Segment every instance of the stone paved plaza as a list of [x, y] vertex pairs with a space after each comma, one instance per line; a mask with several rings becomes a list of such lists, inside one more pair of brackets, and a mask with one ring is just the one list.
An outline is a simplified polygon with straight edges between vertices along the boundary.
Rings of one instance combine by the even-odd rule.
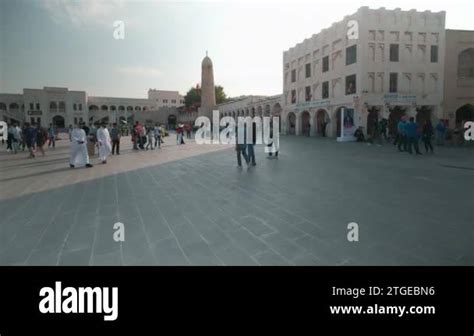
[[[108, 165], [97, 165], [91, 169], [68, 169], [67, 141], [60, 141], [56, 150], [34, 160], [25, 159], [26, 153], [10, 155], [1, 147], [0, 176], [0, 265], [474, 265], [474, 209], [473, 204], [474, 148], [435, 148], [435, 155], [411, 156], [405, 153], [398, 153], [392, 145], [376, 146], [354, 143], [337, 143], [332, 139], [282, 136], [280, 160], [265, 159], [262, 147], [256, 147], [257, 167], [236, 168], [235, 151], [227, 146], [200, 146], [190, 142], [183, 146], [175, 146], [172, 136], [160, 151], [133, 153], [128, 139], [123, 139], [124, 147], [121, 157], [110, 157]], [[347, 241], [347, 225], [351, 222], [358, 222], [360, 242]], [[113, 224], [121, 221], [125, 226], [125, 242], [115, 242]]]

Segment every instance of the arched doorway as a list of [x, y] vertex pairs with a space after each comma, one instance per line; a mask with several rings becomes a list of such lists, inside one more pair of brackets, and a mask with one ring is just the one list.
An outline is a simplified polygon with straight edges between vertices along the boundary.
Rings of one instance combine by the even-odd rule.
[[295, 135], [296, 133], [296, 116], [294, 112], [290, 112], [288, 115], [288, 134], [291, 135]]
[[57, 115], [58, 116], [54, 116], [52, 120], [52, 124], [57, 128], [65, 128], [65, 120], [63, 116]]
[[367, 135], [371, 137], [372, 139], [376, 137], [377, 125], [379, 121], [379, 110], [376, 106], [372, 106], [368, 108], [367, 125], [366, 124]]
[[456, 125], [459, 125], [466, 121], [474, 121], [474, 105], [468, 104], [466, 104], [457, 109], [456, 114]]
[[172, 114], [168, 116], [168, 125], [169, 129], [174, 129], [176, 128], [177, 120], [176, 116]]
[[393, 108], [389, 108], [390, 113], [389, 115], [388, 124], [388, 128], [389, 136], [394, 137], [396, 136], [397, 132], [397, 125], [403, 116], [405, 116], [406, 108], [404, 108], [400, 106], [394, 106]]
[[305, 136], [310, 136], [310, 115], [308, 111], [303, 111], [301, 117], [301, 134]]
[[416, 109], [417, 112], [416, 117], [416, 121], [419, 126], [420, 126], [424, 125], [426, 121], [431, 120], [432, 110], [434, 109], [430, 106], [421, 106]]
[[329, 122], [329, 115], [327, 111], [323, 109], [321, 109], [317, 111], [316, 116], [317, 134], [324, 137], [327, 136], [327, 125]]

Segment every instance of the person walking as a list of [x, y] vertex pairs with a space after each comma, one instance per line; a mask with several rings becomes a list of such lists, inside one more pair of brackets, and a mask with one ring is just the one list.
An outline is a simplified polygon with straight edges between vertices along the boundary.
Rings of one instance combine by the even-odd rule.
[[13, 129], [13, 125], [11, 123], [10, 125], [7, 129], [7, 152], [13, 152], [13, 141], [14, 137], [13, 133], [14, 133]]
[[[407, 147], [406, 126], [406, 121], [404, 117], [402, 117], [398, 123], [397, 126], [397, 130], [396, 139], [394, 144], [398, 145], [398, 149], [400, 152], [407, 151]], [[403, 145], [403, 150], [402, 148]]]
[[422, 139], [424, 143], [425, 149], [425, 153], [429, 153], [428, 152], [429, 149], [433, 155], [434, 151], [431, 141], [434, 132], [433, 127], [430, 120], [427, 120], [423, 126], [422, 133]]
[[446, 134], [447, 128], [444, 122], [440, 119], [437, 125], [436, 126], [436, 144], [439, 145], [444, 145], [445, 143]]
[[410, 117], [409, 121], [406, 125], [405, 127], [405, 131], [408, 143], [408, 151], [411, 155], [412, 153], [412, 147], [414, 147], [417, 156], [423, 154], [419, 151], [418, 140], [418, 124], [414, 121], [414, 117]]
[[245, 161], [247, 165], [248, 168], [250, 164], [249, 159], [246, 153], [245, 148], [246, 148], [245, 141], [245, 132], [243, 136], [243, 141], [239, 141], [240, 137], [239, 136], [238, 128], [236, 125], [236, 133], [235, 131], [236, 136], [235, 137], [236, 141], [236, 145], [235, 149], [236, 151], [238, 168], [242, 168], [242, 161], [241, 157], [243, 156]]
[[136, 121], [135, 128], [136, 135], [136, 139], [137, 145], [139, 149], [144, 150], [144, 139], [146, 139], [144, 127], [138, 122], [140, 121]]
[[154, 139], [155, 137], [154, 128], [150, 126], [151, 127], [147, 127], [147, 135], [148, 139], [147, 140], [147, 144], [145, 148], [147, 150], [150, 148], [152, 150], [154, 149], [153, 144]]
[[71, 124], [70, 126], [69, 124], [68, 131], [69, 140], [72, 141], [72, 137], [71, 136], [73, 128]]
[[278, 159], [279, 149], [279, 136], [274, 137], [273, 126], [273, 124], [270, 124], [270, 134], [269, 136], [271, 140], [271, 143], [266, 146], [268, 147], [267, 150], [269, 155], [268, 158], [273, 158], [273, 153], [274, 155], [275, 153], [274, 158], [277, 159]]
[[[387, 131], [388, 123], [387, 119], [386, 118], [382, 118], [382, 119], [379, 123], [379, 129], [381, 137], [386, 141], [388, 141]], [[381, 139], [382, 141], [382, 138]]]
[[70, 157], [70, 167], [73, 168], [80, 166], [84, 166], [87, 168], [93, 167], [90, 163], [89, 158], [87, 146], [87, 137], [84, 129], [79, 127], [76, 123], [71, 132]]
[[37, 140], [37, 129], [34, 124], [30, 125], [29, 123], [25, 123], [25, 142], [27, 147], [29, 151], [29, 158], [35, 158], [35, 147]]
[[19, 146], [21, 138], [21, 135], [19, 127], [18, 128], [16, 124], [13, 124], [12, 129], [12, 150], [13, 154], [17, 154], [18, 150], [19, 150]]
[[161, 141], [162, 143], [161, 136], [161, 129], [158, 124], [155, 124], [154, 130], [155, 144], [155, 148], [161, 148]]
[[48, 148], [52, 146], [53, 149], [55, 149], [56, 132], [56, 128], [52, 125], [54, 124], [50, 124], [48, 130]]
[[113, 156], [116, 152], [117, 155], [120, 155], [120, 146], [121, 130], [117, 127], [117, 123], [113, 123], [113, 126], [110, 133], [111, 138], [112, 142], [112, 154]]
[[103, 122], [100, 127], [97, 131], [97, 140], [99, 148], [99, 157], [103, 164], [107, 164], [107, 158], [111, 151], [111, 140], [109, 132], [107, 128], [106, 127], [106, 123]]
[[[252, 123], [252, 129], [250, 143], [247, 143], [246, 146], [246, 154], [248, 157], [249, 161], [250, 161], [252, 166], [256, 166], [255, 154], [254, 147], [256, 143], [256, 123]], [[246, 140], [247, 142], [247, 138], [246, 136]]]
[[46, 130], [43, 127], [42, 128], [40, 123], [38, 123], [37, 126], [37, 133], [36, 142], [37, 148], [42, 154], [42, 156], [45, 156], [44, 146], [47, 140], [48, 136], [48, 134]]

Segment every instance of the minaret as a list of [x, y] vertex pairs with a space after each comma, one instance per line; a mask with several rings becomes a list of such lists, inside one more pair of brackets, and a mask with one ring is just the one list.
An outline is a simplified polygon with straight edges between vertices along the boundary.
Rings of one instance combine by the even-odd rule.
[[203, 59], [202, 64], [201, 92], [201, 107], [199, 111], [199, 115], [205, 116], [212, 117], [212, 111], [216, 105], [215, 88], [214, 84], [213, 65], [211, 60], [208, 56], [206, 50], [206, 57]]

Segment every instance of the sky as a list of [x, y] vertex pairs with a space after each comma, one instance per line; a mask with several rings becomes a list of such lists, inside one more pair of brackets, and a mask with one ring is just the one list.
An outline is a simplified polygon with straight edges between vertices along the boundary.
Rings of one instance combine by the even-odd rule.
[[[177, 90], [184, 94], [191, 87], [200, 82], [201, 62], [207, 51], [213, 61], [215, 84], [223, 86], [228, 96], [280, 94], [282, 90], [282, 59], [284, 51], [357, 10], [361, 6], [376, 8], [384, 7], [388, 9], [446, 11], [446, 28], [455, 29], [474, 30], [474, 2], [462, 0], [441, 1], [373, 0], [339, 0], [290, 2], [262, 1], [172, 1], [96, 0], [92, 1], [32, 0], [0, 0], [0, 93], [21, 93], [24, 88], [42, 88], [46, 86], [66, 87], [72, 90], [83, 90], [92, 96], [146, 98], [148, 89]], [[115, 21], [124, 22], [124, 39], [114, 39]]]

